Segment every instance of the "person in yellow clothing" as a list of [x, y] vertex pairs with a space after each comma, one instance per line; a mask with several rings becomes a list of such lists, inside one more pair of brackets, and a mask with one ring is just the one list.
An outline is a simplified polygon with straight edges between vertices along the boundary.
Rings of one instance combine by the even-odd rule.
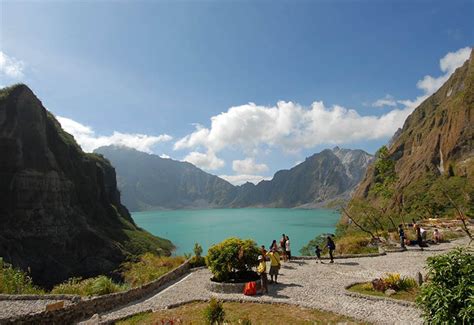
[[270, 264], [270, 269], [269, 273], [271, 278], [270, 283], [273, 283], [273, 278], [275, 278], [275, 283], [277, 283], [278, 271], [279, 273], [280, 265], [280, 256], [276, 249], [277, 248], [273, 248], [269, 254], [268, 252], [268, 256], [270, 260], [271, 266]]
[[261, 293], [263, 294], [268, 293], [267, 280], [266, 266], [266, 262], [264, 256], [260, 255], [258, 257], [259, 264], [257, 268], [257, 272], [260, 276], [261, 284]]

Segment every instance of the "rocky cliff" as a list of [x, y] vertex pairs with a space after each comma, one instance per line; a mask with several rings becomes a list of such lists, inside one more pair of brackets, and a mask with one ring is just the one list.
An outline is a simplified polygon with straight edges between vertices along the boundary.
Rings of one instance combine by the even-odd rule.
[[[467, 178], [471, 184], [474, 182], [474, 58], [474, 50], [468, 61], [454, 72], [446, 83], [435, 93], [424, 101], [406, 120], [402, 129], [398, 131], [389, 145], [388, 151], [388, 158], [394, 161], [397, 179], [395, 185], [395, 190], [402, 204], [406, 202], [410, 193], [415, 191], [415, 185], [423, 180], [423, 186], [419, 187], [418, 192], [428, 190], [431, 184], [442, 175], [451, 176], [455, 175], [462, 178]], [[375, 184], [375, 170], [372, 164], [355, 193], [354, 198], [359, 199], [371, 200], [370, 190]]]
[[128, 257], [150, 250], [159, 250], [168, 255], [173, 246], [169, 241], [157, 238], [138, 228], [132, 220], [128, 211], [121, 203], [116, 184], [115, 170], [106, 159], [97, 155], [84, 153], [69, 134], [65, 133], [53, 116], [26, 85], [18, 85], [0, 90], [0, 256], [13, 265], [29, 271], [37, 284], [49, 286], [73, 276], [88, 277], [113, 271]]

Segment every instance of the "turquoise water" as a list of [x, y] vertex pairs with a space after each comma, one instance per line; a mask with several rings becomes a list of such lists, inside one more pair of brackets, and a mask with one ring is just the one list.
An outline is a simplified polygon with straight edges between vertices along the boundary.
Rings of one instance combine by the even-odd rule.
[[305, 209], [244, 208], [242, 209], [220, 209], [151, 211], [132, 213], [133, 218], [138, 225], [155, 235], [171, 240], [177, 248], [175, 254], [191, 253], [195, 242], [201, 243], [205, 254], [210, 246], [232, 236], [243, 238], [250, 238], [254, 240], [260, 245], [264, 245], [268, 248], [273, 239], [280, 240], [282, 233], [289, 235], [293, 255], [299, 254], [299, 249], [316, 236], [323, 233], [333, 233], [340, 215], [336, 210], [322, 209], [309, 210]]

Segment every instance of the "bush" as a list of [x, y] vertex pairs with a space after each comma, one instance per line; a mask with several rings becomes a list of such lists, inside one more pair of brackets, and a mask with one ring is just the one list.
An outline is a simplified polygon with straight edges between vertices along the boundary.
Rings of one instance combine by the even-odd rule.
[[258, 264], [258, 260], [257, 259], [260, 252], [256, 244], [253, 240], [244, 240], [237, 238], [229, 238], [209, 248], [207, 256], [207, 265], [213, 274], [216, 281], [225, 281], [230, 279], [232, 274], [238, 271], [247, 271]]
[[327, 236], [330, 236], [330, 234], [321, 234], [308, 242], [306, 245], [301, 248], [299, 252], [304, 256], [314, 256], [316, 247], [317, 245], [323, 252], [321, 253], [325, 253], [327, 251], [326, 246]]
[[18, 269], [13, 268], [11, 264], [4, 263], [3, 259], [0, 256], [0, 294], [42, 294], [45, 292], [34, 285], [31, 278], [24, 272]]
[[388, 289], [392, 289], [396, 291], [407, 291], [418, 286], [416, 282], [413, 278], [406, 277], [402, 277], [397, 273], [388, 273], [383, 277], [379, 279], [372, 280], [372, 286], [374, 290], [379, 291], [384, 291]]
[[109, 278], [105, 276], [97, 276], [99, 277], [85, 279], [83, 280], [79, 278], [72, 278], [65, 282], [61, 284], [55, 286], [51, 291], [52, 294], [72, 294], [84, 296], [95, 296], [108, 294], [123, 291], [128, 289], [128, 286], [115, 283]]
[[157, 279], [171, 270], [181, 265], [185, 261], [184, 257], [169, 257], [161, 256], [151, 253], [145, 253], [139, 257], [138, 262], [128, 262], [123, 265], [122, 270], [123, 268], [122, 274], [126, 283], [131, 285], [133, 288], [150, 282]]
[[417, 300], [418, 305], [423, 309], [424, 317], [427, 323], [434, 324], [439, 324], [443, 323], [450, 324], [474, 324], [474, 257], [469, 249], [463, 249], [459, 248], [446, 254], [428, 258], [428, 275], [429, 281], [424, 284], [421, 288], [421, 292]]
[[371, 240], [370, 238], [363, 234], [357, 233], [352, 234], [348, 234], [341, 238], [337, 239], [336, 244], [336, 252], [339, 254], [355, 254], [374, 253], [378, 252], [378, 247], [370, 247], [368, 246]]
[[220, 324], [224, 322], [225, 314], [222, 303], [214, 298], [211, 298], [209, 305], [205, 308], [203, 313], [207, 323], [212, 325], [215, 324]]
[[193, 250], [196, 257], [201, 257], [201, 255], [203, 251], [202, 246], [197, 243], [195, 243], [194, 248]]

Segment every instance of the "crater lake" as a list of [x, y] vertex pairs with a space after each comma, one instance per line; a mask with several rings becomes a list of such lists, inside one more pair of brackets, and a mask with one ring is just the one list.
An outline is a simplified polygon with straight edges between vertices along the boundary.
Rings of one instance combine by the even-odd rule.
[[325, 209], [296, 209], [274, 208], [241, 208], [236, 209], [169, 210], [149, 211], [132, 213], [132, 217], [139, 226], [155, 235], [171, 240], [176, 247], [174, 254], [179, 255], [192, 252], [195, 243], [199, 243], [203, 248], [203, 255], [206, 255], [209, 247], [229, 237], [239, 237], [245, 239], [249, 238], [255, 240], [259, 246], [264, 244], [267, 250], [273, 239], [279, 241], [283, 232], [290, 237], [292, 255], [300, 255], [299, 250], [317, 235], [324, 233], [334, 233], [336, 224], [341, 216], [337, 210]]

